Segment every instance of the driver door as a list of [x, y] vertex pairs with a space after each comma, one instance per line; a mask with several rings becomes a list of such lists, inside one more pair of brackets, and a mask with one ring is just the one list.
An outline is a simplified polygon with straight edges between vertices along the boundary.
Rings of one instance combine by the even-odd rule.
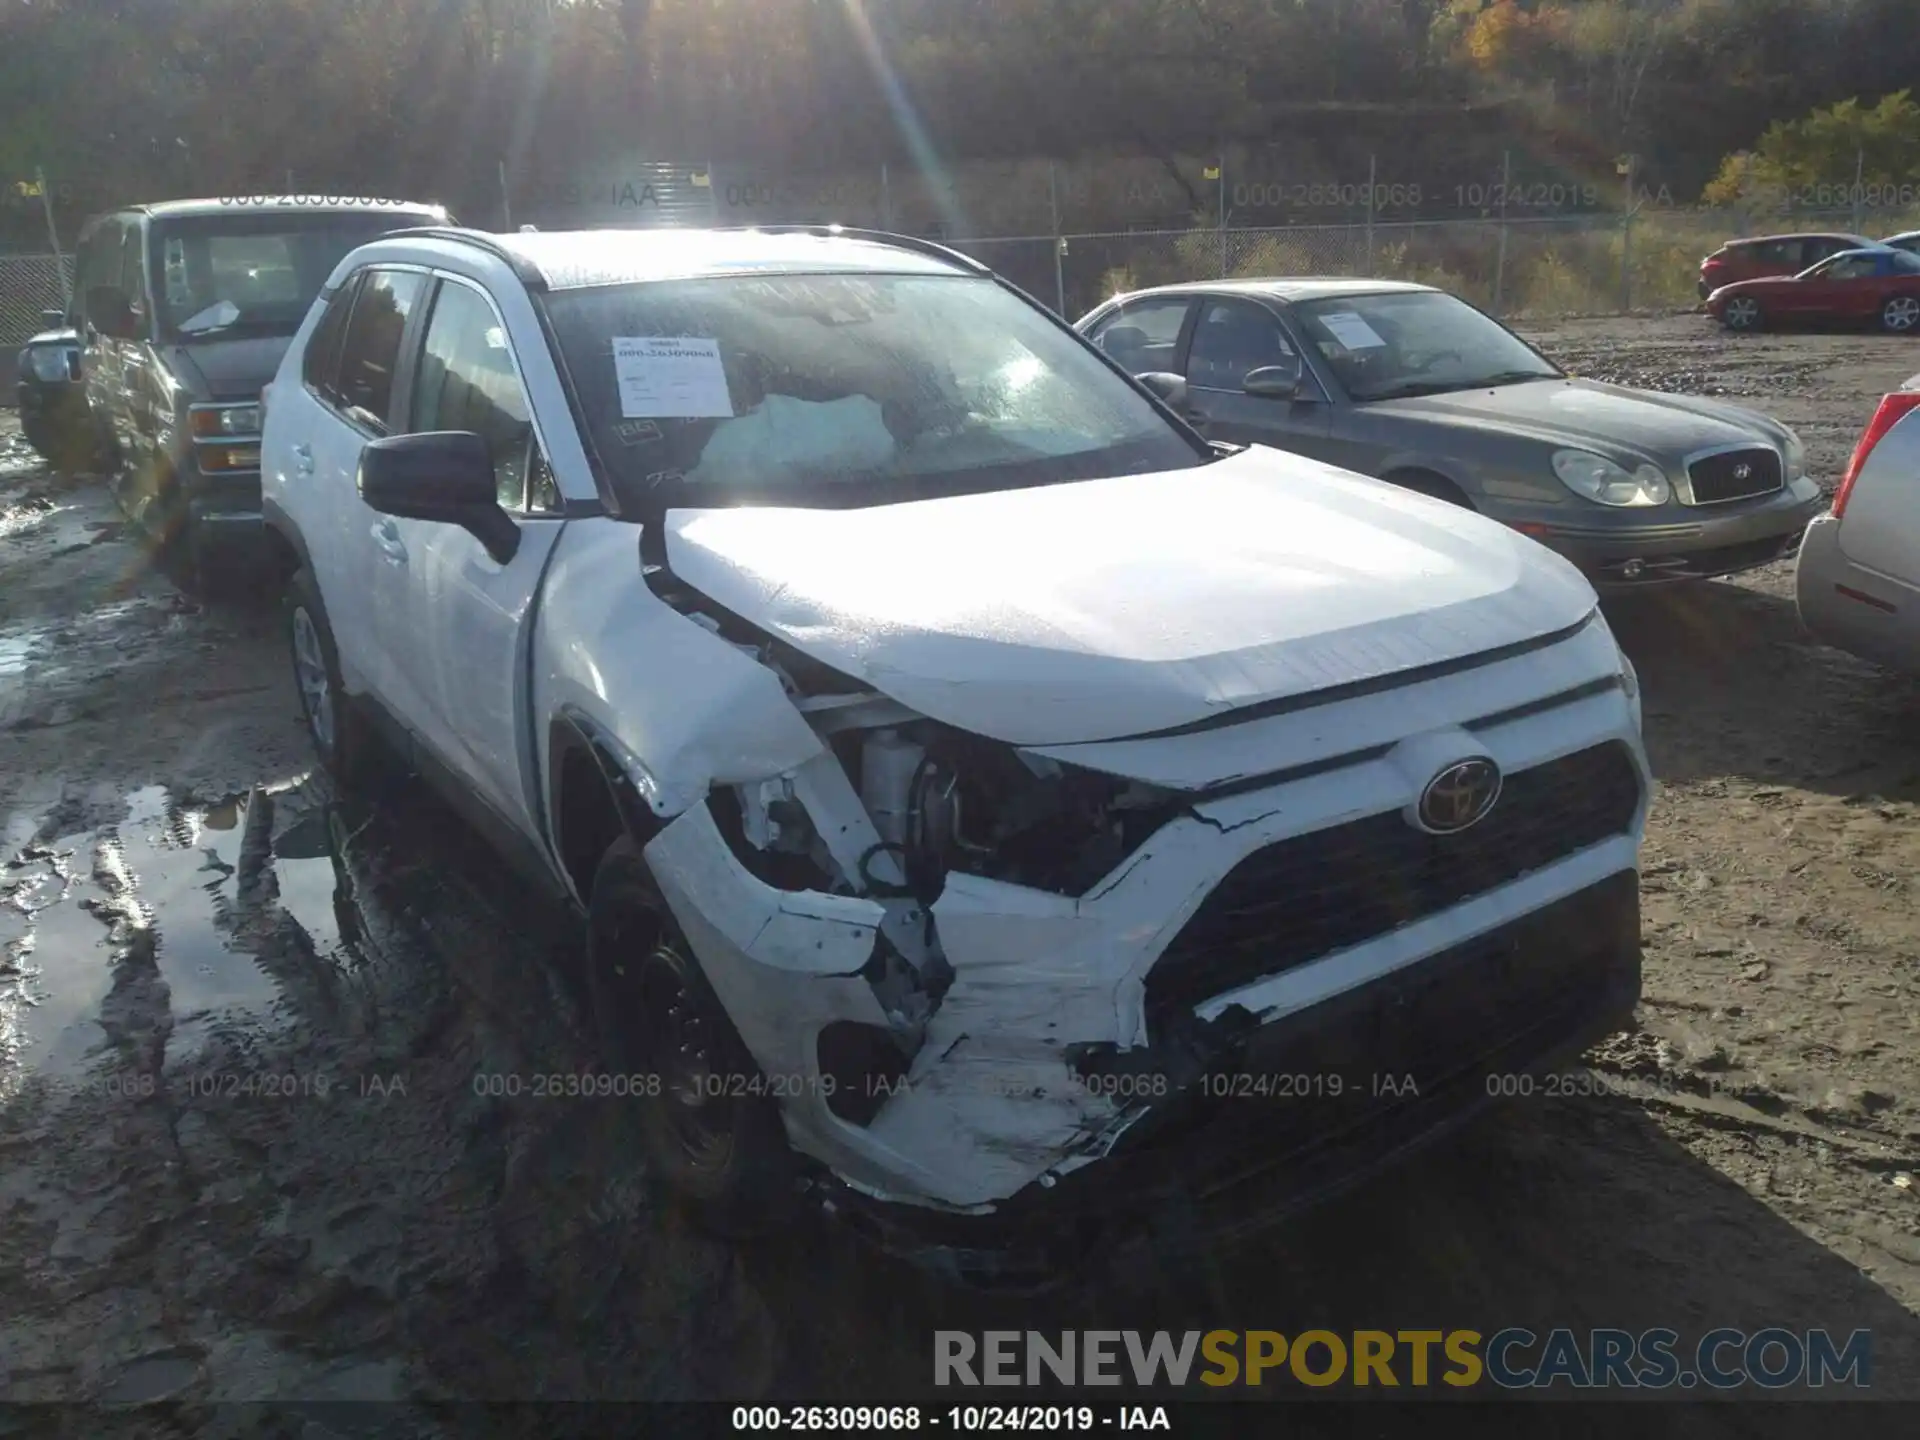
[[1800, 278], [1779, 285], [1775, 294], [1768, 296], [1765, 303], [1777, 314], [1803, 316], [1835, 314], [1845, 302], [1846, 280], [1851, 273], [1852, 257], [1837, 257], [1822, 262]]
[[[1249, 299], [1227, 298], [1206, 301], [1194, 327], [1187, 357], [1188, 416], [1209, 438], [1237, 444], [1259, 444], [1325, 459], [1331, 414], [1325, 395], [1271, 311]], [[1243, 381], [1248, 372], [1277, 364], [1301, 369], [1300, 389], [1294, 399], [1246, 394]]]

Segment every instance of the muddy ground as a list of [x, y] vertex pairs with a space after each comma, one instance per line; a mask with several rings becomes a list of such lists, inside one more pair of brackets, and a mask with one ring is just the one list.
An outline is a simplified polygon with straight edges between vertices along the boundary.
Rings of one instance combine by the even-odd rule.
[[[1518, 1100], [1444, 1149], [1256, 1245], [1174, 1270], [1140, 1256], [1038, 1301], [954, 1293], [814, 1220], [777, 1242], [735, 1251], [686, 1232], [603, 1143], [609, 1117], [592, 1102], [487, 1097], [487, 1076], [582, 1071], [591, 1061], [565, 977], [578, 941], [428, 797], [397, 783], [375, 813], [333, 802], [311, 768], [274, 605], [242, 596], [203, 606], [184, 597], [123, 529], [98, 484], [54, 479], [7, 424], [0, 455], [0, 1398], [178, 1401], [173, 1433], [472, 1433], [438, 1407], [451, 1399], [928, 1397], [933, 1329], [1507, 1327], [1872, 1329], [1875, 1396], [1920, 1398], [1920, 912], [1920, 696], [1914, 685], [1810, 642], [1795, 620], [1788, 567], [1609, 609], [1644, 679], [1648, 744], [1661, 782], [1645, 856], [1646, 994], [1641, 1027], [1592, 1056], [1610, 1094]], [[1580, 374], [1755, 402], [1799, 428], [1830, 483], [1880, 393], [1920, 368], [1920, 347], [1877, 337], [1722, 338], [1697, 317], [1565, 324], [1537, 337]], [[1718, 1407], [1638, 1428], [1711, 1435], [1804, 1430], [1774, 1406]], [[213, 1408], [213, 1401], [401, 1401], [309, 1418]]]

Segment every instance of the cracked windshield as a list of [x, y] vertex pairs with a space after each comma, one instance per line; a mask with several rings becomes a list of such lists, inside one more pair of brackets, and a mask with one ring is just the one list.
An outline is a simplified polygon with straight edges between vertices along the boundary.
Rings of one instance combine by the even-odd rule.
[[208, 0], [1, 5], [0, 526], [0, 1435], [395, 1437], [990, 1431], [1426, 1434], [1444, 1398], [1476, 1405], [1482, 1428], [1792, 1440], [1897, 1433], [1920, 1382], [1920, 33], [1905, 0]]

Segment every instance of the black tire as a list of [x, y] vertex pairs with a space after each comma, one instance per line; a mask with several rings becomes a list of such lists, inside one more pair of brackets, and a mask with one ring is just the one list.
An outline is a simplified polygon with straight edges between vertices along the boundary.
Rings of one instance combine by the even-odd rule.
[[637, 844], [625, 836], [611, 846], [596, 869], [589, 900], [587, 969], [590, 1006], [603, 1064], [613, 1076], [659, 1077], [658, 1095], [641, 1094], [616, 1102], [631, 1107], [649, 1174], [663, 1193], [708, 1232], [734, 1240], [764, 1233], [782, 1219], [793, 1201], [795, 1165], [776, 1104], [760, 1086], [738, 1095], [736, 1076], [755, 1082], [761, 1073], [668, 911]]
[[1879, 317], [1879, 323], [1884, 331], [1891, 334], [1910, 335], [1920, 334], [1920, 295], [1895, 295], [1884, 302]]
[[98, 459], [87, 435], [69, 426], [48, 437], [46, 445], [35, 445], [58, 473], [65, 477], [92, 473], [99, 469]]
[[1383, 477], [1389, 482], [1403, 488], [1468, 509], [1475, 509], [1471, 501], [1455, 483], [1443, 476], [1427, 471], [1399, 471]]
[[[285, 599], [290, 656], [308, 734], [326, 771], [342, 788], [351, 788], [367, 776], [376, 742], [346, 694], [341, 681], [336, 647], [317, 588], [309, 572], [302, 568], [288, 582]], [[319, 677], [307, 671], [307, 661], [318, 659], [320, 675], [324, 675], [328, 724], [316, 719], [315, 704]]]

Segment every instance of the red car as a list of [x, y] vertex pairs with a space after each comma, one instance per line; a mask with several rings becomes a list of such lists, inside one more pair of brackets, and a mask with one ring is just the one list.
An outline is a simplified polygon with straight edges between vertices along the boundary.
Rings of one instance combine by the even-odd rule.
[[1730, 241], [1702, 260], [1698, 288], [1702, 299], [1710, 296], [1714, 290], [1739, 281], [1768, 277], [1797, 275], [1818, 262], [1845, 250], [1873, 247], [1877, 242], [1865, 237], [1842, 232], [1815, 232], [1762, 236]]
[[1729, 330], [1752, 331], [1772, 323], [1869, 322], [1892, 334], [1920, 334], [1920, 255], [1884, 245], [1841, 252], [1794, 276], [1741, 281], [1713, 291], [1705, 308]]

